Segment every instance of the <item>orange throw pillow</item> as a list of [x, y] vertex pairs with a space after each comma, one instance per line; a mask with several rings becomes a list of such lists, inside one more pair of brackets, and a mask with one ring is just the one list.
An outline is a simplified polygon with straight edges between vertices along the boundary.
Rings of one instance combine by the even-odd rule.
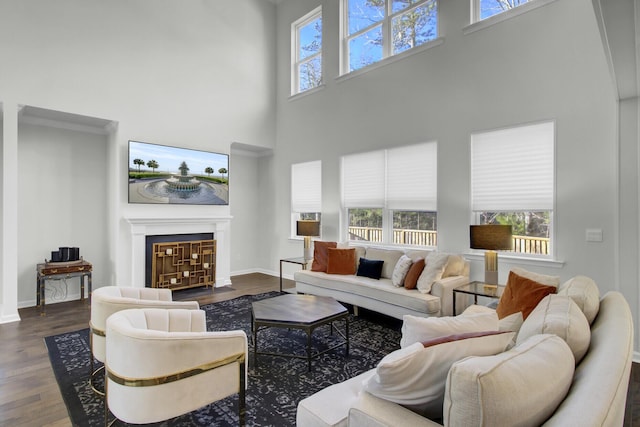
[[356, 273], [356, 262], [355, 248], [346, 249], [328, 248], [328, 259], [326, 272], [329, 274], [351, 275]]
[[326, 272], [327, 267], [328, 255], [328, 248], [336, 248], [337, 243], [335, 242], [314, 241], [314, 257], [311, 269], [311, 271]]
[[531, 312], [544, 297], [549, 294], [556, 293], [557, 289], [553, 286], [544, 285], [516, 274], [511, 271], [504, 291], [497, 306], [496, 311], [499, 319], [518, 312], [522, 312], [523, 319], [526, 319]]
[[405, 277], [404, 284], [405, 289], [415, 289], [417, 285], [418, 278], [419, 278], [425, 266], [425, 259], [421, 258], [415, 261], [414, 261], [410, 268]]

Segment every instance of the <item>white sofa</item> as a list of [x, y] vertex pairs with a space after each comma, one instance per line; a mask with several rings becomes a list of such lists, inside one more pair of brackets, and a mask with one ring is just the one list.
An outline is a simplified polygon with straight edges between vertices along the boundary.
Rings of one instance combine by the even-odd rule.
[[[623, 426], [627, 391], [633, 354], [633, 322], [629, 306], [621, 293], [609, 292], [600, 299], [596, 298], [595, 306], [598, 312], [590, 327], [590, 342], [588, 350], [573, 370], [575, 361], [569, 348], [567, 337], [557, 338], [561, 335], [532, 335], [512, 349], [494, 356], [482, 357], [469, 357], [453, 364], [448, 372], [445, 388], [442, 423], [447, 426], [472, 427], [476, 425], [515, 425], [514, 418], [518, 420], [518, 425], [571, 426]], [[331, 386], [301, 401], [298, 406], [297, 425], [301, 427], [319, 427], [334, 426], [365, 427], [438, 426], [442, 424], [426, 418], [398, 404], [376, 397], [364, 390], [364, 382], [376, 374], [376, 368], [341, 383]], [[492, 381], [483, 377], [519, 351], [528, 345], [533, 366], [518, 366], [518, 371], [500, 381]], [[538, 349], [534, 341], [542, 341], [548, 337], [566, 347], [564, 357], [551, 357]], [[569, 375], [558, 398], [556, 390], [562, 387], [556, 383], [552, 370], [557, 368], [558, 362], [562, 362], [565, 370], [574, 374]], [[542, 377], [546, 379], [544, 385], [549, 391], [528, 387], [518, 375], [523, 372], [539, 385]], [[544, 333], [547, 328], [547, 321], [535, 319], [529, 322], [529, 335], [537, 327]], [[532, 413], [537, 421], [520, 422]], [[500, 393], [499, 397], [491, 393], [492, 387]], [[469, 372], [478, 374], [470, 381]], [[567, 368], [566, 359], [571, 361]]]
[[403, 254], [414, 260], [428, 257], [429, 251], [413, 250], [404, 251], [384, 248], [355, 246], [357, 261], [361, 258], [384, 261], [381, 279], [375, 279], [354, 275], [328, 274], [324, 272], [304, 270], [294, 273], [297, 293], [332, 297], [339, 301], [358, 307], [364, 308], [400, 319], [407, 314], [424, 317], [453, 315], [453, 289], [469, 282], [469, 262], [460, 256], [451, 254], [441, 277], [432, 284], [430, 292], [424, 293], [416, 289], [407, 289], [393, 285], [391, 279], [396, 263]]

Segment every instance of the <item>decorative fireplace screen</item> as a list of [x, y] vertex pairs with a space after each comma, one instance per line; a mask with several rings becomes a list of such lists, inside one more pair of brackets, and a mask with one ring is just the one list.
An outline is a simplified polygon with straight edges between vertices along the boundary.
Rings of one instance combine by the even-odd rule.
[[215, 285], [216, 240], [197, 240], [195, 241], [178, 241], [153, 244], [152, 269], [151, 286], [155, 288], [168, 288], [174, 290], [204, 286]]

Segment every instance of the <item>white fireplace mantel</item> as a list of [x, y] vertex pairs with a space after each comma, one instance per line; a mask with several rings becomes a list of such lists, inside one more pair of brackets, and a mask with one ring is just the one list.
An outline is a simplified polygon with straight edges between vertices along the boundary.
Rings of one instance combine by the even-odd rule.
[[145, 279], [145, 246], [146, 236], [153, 235], [192, 234], [201, 233], [213, 233], [216, 241], [216, 287], [231, 285], [230, 274], [230, 247], [229, 230], [232, 216], [216, 216], [211, 217], [167, 218], [124, 218], [130, 224], [132, 263], [131, 276], [133, 286], [144, 287]]

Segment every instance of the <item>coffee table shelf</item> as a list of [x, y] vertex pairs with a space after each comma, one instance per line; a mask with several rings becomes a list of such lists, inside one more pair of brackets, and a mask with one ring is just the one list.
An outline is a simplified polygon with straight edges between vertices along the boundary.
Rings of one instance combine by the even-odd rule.
[[[349, 352], [349, 331], [348, 310], [334, 299], [329, 297], [289, 294], [258, 301], [252, 303], [252, 330], [254, 350], [254, 367], [257, 363], [257, 354], [266, 355], [299, 358], [307, 360], [308, 370], [311, 371], [311, 360], [321, 355], [344, 345], [347, 357]], [[307, 334], [306, 356], [301, 355], [263, 352], [258, 350], [258, 331], [271, 327], [301, 329]], [[323, 325], [330, 325], [332, 334], [334, 330], [345, 340], [340, 343], [332, 346], [322, 351], [312, 352], [312, 335], [314, 330]], [[334, 328], [333, 321], [345, 320], [344, 335], [338, 328]]]

